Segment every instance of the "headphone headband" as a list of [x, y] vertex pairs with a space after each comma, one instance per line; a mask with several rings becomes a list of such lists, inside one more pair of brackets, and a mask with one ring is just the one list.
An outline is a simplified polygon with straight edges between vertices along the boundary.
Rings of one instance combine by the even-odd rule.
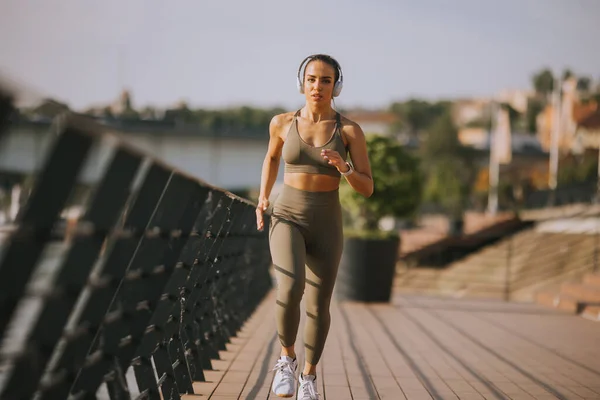
[[[334, 64], [339, 76], [335, 83], [333, 93], [333, 97], [337, 97], [341, 92], [343, 85], [343, 72], [339, 62], [332, 57], [328, 56]], [[300, 65], [298, 70], [297, 79], [297, 87], [300, 93], [304, 94], [303, 80], [303, 76], [301, 77], [302, 68], [313, 60], [317, 56], [320, 54], [314, 54], [305, 58]]]

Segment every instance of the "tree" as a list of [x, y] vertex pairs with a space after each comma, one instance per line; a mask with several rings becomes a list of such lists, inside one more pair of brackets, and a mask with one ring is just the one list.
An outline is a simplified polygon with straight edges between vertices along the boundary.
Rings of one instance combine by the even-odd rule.
[[537, 132], [537, 117], [544, 108], [544, 103], [541, 99], [531, 98], [528, 101], [527, 109], [525, 115], [526, 125], [526, 129], [529, 133], [534, 134]]
[[145, 106], [140, 112], [140, 118], [152, 120], [156, 120], [158, 117], [158, 113], [157, 111], [154, 107], [150, 106]]
[[574, 73], [568, 68], [563, 71], [562, 80], [564, 81], [573, 76], [574, 76]]
[[460, 144], [458, 137], [458, 131], [453, 122], [450, 112], [447, 112], [441, 116], [435, 122], [429, 131], [422, 145], [422, 151], [425, 158], [429, 160], [434, 160], [441, 155], [450, 154], [456, 154], [459, 152]]
[[591, 87], [591, 79], [588, 77], [580, 77], [577, 82], [577, 90], [581, 92], [586, 92], [590, 91]]
[[432, 103], [417, 99], [411, 99], [405, 102], [394, 102], [390, 107], [390, 111], [398, 116], [400, 121], [393, 129], [404, 130], [413, 135], [416, 135], [423, 131], [427, 130], [438, 117], [446, 112], [451, 106], [451, 102], [443, 101]]
[[515, 109], [508, 103], [503, 103], [501, 106], [507, 110], [508, 110], [509, 117], [511, 130], [518, 130], [526, 125], [525, 120], [524, 122], [525, 117], [521, 113]]
[[536, 92], [537, 93], [547, 99], [554, 87], [554, 76], [551, 70], [546, 68], [535, 74], [534, 74], [532, 78], [533, 86]]
[[102, 110], [101, 115], [102, 117], [107, 118], [114, 118], [114, 115], [110, 106], [105, 106]]
[[444, 156], [431, 165], [426, 182], [425, 183], [423, 196], [425, 200], [438, 204], [452, 217], [458, 219], [462, 219], [462, 214], [467, 205], [471, 189], [470, 171], [466, 161], [458, 157]]
[[433, 202], [442, 206], [451, 217], [460, 219], [467, 203], [476, 172], [473, 160], [468, 149], [462, 146], [458, 138], [458, 132], [452, 120], [451, 114], [447, 112], [438, 119], [430, 130], [423, 144], [421, 151], [425, 177], [424, 191], [423, 195], [425, 200]]
[[191, 123], [196, 121], [194, 114], [185, 101], [180, 101], [175, 108], [165, 110], [164, 120], [177, 123]]

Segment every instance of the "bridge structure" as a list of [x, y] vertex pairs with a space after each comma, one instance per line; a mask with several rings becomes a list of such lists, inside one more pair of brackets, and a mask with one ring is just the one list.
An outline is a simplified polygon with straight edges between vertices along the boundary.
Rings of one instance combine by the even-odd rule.
[[[266, 231], [256, 231], [254, 204], [162, 162], [114, 136], [83, 116], [68, 113], [57, 118], [51, 127], [53, 135], [26, 203], [13, 228], [0, 243], [0, 399], [273, 399], [270, 389], [279, 348], [274, 319], [274, 289]], [[364, 303], [335, 300], [332, 305], [332, 326], [317, 377], [321, 399], [600, 399], [600, 324], [537, 305], [485, 300], [455, 299], [396, 294], [389, 303]], [[84, 211], [74, 225], [67, 229], [59, 215], [76, 201]], [[77, 195], [82, 175], [91, 162], [98, 171], [85, 195]], [[3, 97], [0, 103], [2, 133], [9, 126], [10, 96]], [[297, 339], [298, 356], [303, 359], [302, 334]], [[98, 149], [104, 149], [105, 158], [97, 159]]]

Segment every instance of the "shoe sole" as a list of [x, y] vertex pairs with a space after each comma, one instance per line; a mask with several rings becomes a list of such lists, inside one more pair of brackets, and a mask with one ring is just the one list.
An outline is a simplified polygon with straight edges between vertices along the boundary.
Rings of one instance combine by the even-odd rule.
[[294, 396], [293, 394], [291, 395], [284, 395], [276, 394], [277, 397], [286, 398], [290, 398]]

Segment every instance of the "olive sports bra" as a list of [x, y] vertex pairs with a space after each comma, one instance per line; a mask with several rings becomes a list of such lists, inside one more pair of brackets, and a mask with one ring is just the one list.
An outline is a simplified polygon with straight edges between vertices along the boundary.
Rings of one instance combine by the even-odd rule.
[[345, 161], [347, 158], [347, 149], [343, 141], [341, 134], [341, 118], [339, 113], [336, 113], [336, 123], [333, 134], [326, 144], [317, 147], [312, 146], [305, 142], [300, 136], [297, 125], [297, 119], [300, 109], [294, 115], [291, 126], [284, 143], [282, 151], [282, 156], [285, 163], [285, 172], [297, 173], [320, 174], [328, 175], [336, 177], [342, 176], [335, 166], [328, 164], [326, 160], [320, 154], [322, 149], [329, 149], [337, 151]]

